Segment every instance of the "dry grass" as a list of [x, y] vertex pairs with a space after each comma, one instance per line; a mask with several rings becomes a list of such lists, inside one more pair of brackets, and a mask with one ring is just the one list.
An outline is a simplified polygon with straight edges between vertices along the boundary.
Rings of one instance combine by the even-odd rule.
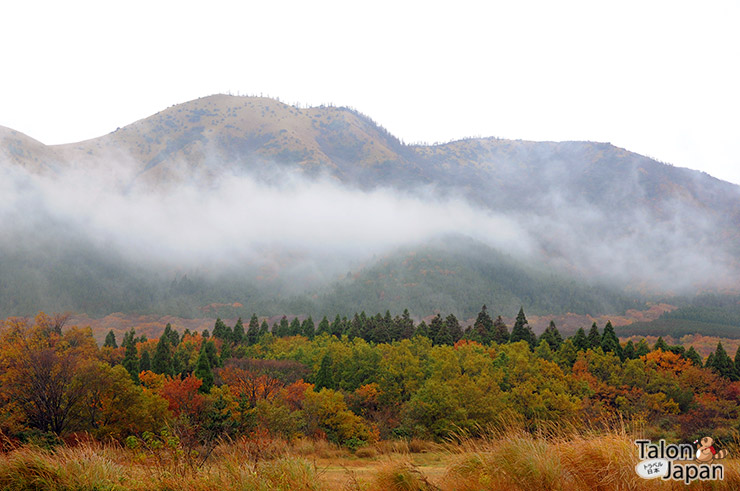
[[[634, 469], [638, 459], [634, 438], [619, 426], [606, 431], [553, 428], [534, 435], [518, 428], [491, 430], [482, 438], [461, 438], [442, 446], [420, 441], [387, 441], [351, 452], [324, 441], [302, 440], [291, 443], [278, 440], [256, 442], [245, 439], [222, 443], [216, 448], [207, 464], [200, 468], [189, 468], [174, 458], [155, 458], [117, 445], [83, 441], [74, 446], [57, 448], [53, 452], [29, 445], [17, 447], [0, 454], [0, 490], [162, 490], [166, 489], [189, 490], [235, 489], [294, 490], [344, 489], [353, 490], [568, 490], [675, 490], [687, 488], [682, 482], [646, 481], [637, 476]], [[740, 489], [740, 460], [724, 459], [725, 477], [723, 482], [695, 482], [688, 489]], [[737, 441], [727, 445], [732, 455], [737, 455]]]

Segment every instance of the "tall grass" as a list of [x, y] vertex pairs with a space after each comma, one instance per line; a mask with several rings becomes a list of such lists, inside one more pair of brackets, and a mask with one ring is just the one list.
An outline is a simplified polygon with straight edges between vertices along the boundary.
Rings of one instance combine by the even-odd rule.
[[[414, 441], [387, 441], [368, 448], [364, 458], [324, 441], [302, 440], [291, 443], [278, 440], [260, 441], [241, 439], [219, 443], [206, 465], [199, 468], [183, 467], [176, 458], [149, 456], [114, 443], [106, 444], [83, 440], [74, 445], [57, 447], [52, 450], [30, 445], [16, 446], [0, 453], [0, 491], [49, 490], [221, 490], [309, 490], [338, 489], [395, 491], [400, 490], [636, 490], [677, 490], [686, 488], [682, 482], [641, 479], [634, 470], [638, 457], [634, 439], [641, 438], [618, 423], [605, 428], [581, 428], [552, 425], [532, 434], [521, 425], [511, 424], [477, 432], [477, 437], [461, 436], [443, 445]], [[722, 482], [695, 482], [688, 489], [740, 489], [740, 461], [734, 459], [740, 449], [736, 442], [727, 444], [732, 456], [724, 460], [725, 476]], [[353, 459], [357, 466], [341, 469]]]

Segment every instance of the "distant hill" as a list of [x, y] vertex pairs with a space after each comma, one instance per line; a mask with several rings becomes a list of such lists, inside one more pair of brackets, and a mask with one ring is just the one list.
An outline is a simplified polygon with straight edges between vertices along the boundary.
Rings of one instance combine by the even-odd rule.
[[[534, 314], [604, 314], [641, 306], [645, 299], [691, 294], [701, 290], [739, 292], [740, 188], [700, 172], [671, 166], [602, 142], [536, 142], [490, 138], [462, 140], [439, 145], [406, 145], [366, 116], [345, 107], [296, 108], [272, 99], [218, 95], [179, 104], [96, 139], [50, 147], [10, 129], [0, 127], [0, 174], [16, 193], [15, 201], [0, 210], [8, 218], [0, 232], [0, 316], [29, 313], [39, 309], [84, 311], [97, 316], [116, 311], [197, 316], [208, 303], [240, 304], [246, 312], [274, 315], [286, 310], [298, 314], [327, 308], [327, 313], [412, 308], [419, 318], [437, 309], [469, 316], [485, 302], [494, 303], [505, 313], [523, 305]], [[227, 175], [245, 175], [269, 186], [289, 171], [309, 180], [321, 179], [358, 192], [385, 190], [432, 204], [460, 199], [485, 216], [503, 217], [523, 233], [508, 240], [505, 251], [484, 238], [507, 235], [507, 230], [484, 229], [473, 239], [455, 240], [459, 247], [445, 247], [445, 240], [377, 253], [374, 262], [364, 258], [330, 268], [331, 253], [312, 269], [296, 272], [292, 265], [305, 254], [297, 244], [271, 244], [256, 255], [271, 257], [269, 265], [247, 262], [218, 273], [210, 263], [174, 260], [166, 267], [155, 267], [145, 254], [123, 254], [114, 239], [87, 237], [90, 224], [82, 217], [69, 224], [44, 197], [21, 193], [20, 188], [40, 176], [52, 182], [72, 171], [83, 175], [101, 173], [114, 176], [113, 184], [89, 185], [90, 192], [110, 192], [123, 202], [133, 188], [166, 195], [193, 183], [206, 192]]]

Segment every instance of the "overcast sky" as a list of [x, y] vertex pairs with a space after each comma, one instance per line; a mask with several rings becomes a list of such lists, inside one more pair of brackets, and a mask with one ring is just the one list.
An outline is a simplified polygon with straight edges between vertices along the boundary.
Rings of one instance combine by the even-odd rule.
[[406, 142], [438, 142], [473, 136], [496, 136], [516, 139], [605, 141], [678, 166], [699, 169], [726, 180], [740, 184], [740, 1], [593, 1], [419, 2], [225, 1], [199, 2], [142, 1], [108, 2], [10, 0], [0, 5], [0, 39], [3, 55], [0, 82], [0, 123], [49, 144], [66, 143], [100, 136], [174, 104], [216, 93], [270, 95], [288, 103], [347, 105], [366, 114]]

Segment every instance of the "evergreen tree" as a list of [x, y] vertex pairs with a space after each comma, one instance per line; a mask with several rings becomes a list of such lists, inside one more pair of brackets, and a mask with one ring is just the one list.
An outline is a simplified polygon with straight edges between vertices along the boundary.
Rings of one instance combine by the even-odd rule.
[[489, 344], [493, 339], [493, 322], [490, 316], [487, 312], [487, 308], [484, 303], [472, 327], [473, 333], [472, 333], [478, 341], [484, 344]]
[[328, 350], [323, 356], [315, 381], [315, 390], [319, 390], [322, 388], [335, 389], [335, 383], [333, 375], [333, 361], [330, 353]]
[[187, 336], [191, 336], [193, 335], [189, 329], [187, 327], [183, 332], [183, 336], [181, 337], [185, 338]]
[[[227, 360], [232, 357], [232, 345], [229, 343], [222, 343], [220, 354], [218, 358], [219, 360], [218, 365], [223, 367]], [[207, 343], [201, 343], [201, 350], [203, 350], [203, 346]], [[209, 363], [210, 365], [210, 358]]]
[[650, 349], [646, 339], [642, 338], [640, 341], [636, 346], [635, 349], [635, 358], [639, 358], [646, 355], [650, 352]]
[[526, 341], [529, 345], [531, 350], [534, 350], [536, 343], [536, 337], [529, 325], [522, 307], [520, 310], [515, 321], [510, 338], [510, 342]]
[[151, 358], [148, 351], [144, 350], [142, 353], [140, 358], [139, 369], [141, 371], [151, 370]]
[[300, 320], [296, 316], [291, 322], [289, 328], [289, 334], [290, 336], [294, 336], [301, 335], [302, 333]]
[[492, 341], [498, 344], [504, 344], [509, 342], [510, 336], [508, 329], [505, 323], [500, 315], [493, 322], [493, 327], [492, 325], [493, 332]]
[[199, 392], [205, 393], [209, 393], [214, 383], [214, 378], [208, 355], [206, 349], [205, 344], [202, 344], [200, 352], [198, 357], [194, 374], [197, 378], [201, 379], [203, 383], [199, 389]]
[[434, 340], [434, 344], [439, 345], [450, 345], [454, 344], [452, 336], [447, 327], [446, 323], [443, 323], [438, 331]]
[[403, 339], [410, 339], [413, 337], [415, 330], [415, 325], [413, 321], [410, 317], [410, 313], [409, 313], [408, 309], [404, 309], [401, 318], [402, 326], [403, 328], [401, 332]]
[[340, 337], [343, 333], [345, 329], [345, 326], [340, 317], [338, 313], [335, 318], [330, 327], [330, 332], [333, 336]]
[[174, 375], [172, 363], [172, 356], [168, 338], [164, 336], [159, 338], [152, 361], [152, 371], [157, 374]]
[[599, 332], [596, 322], [595, 321], [592, 325], [587, 337], [588, 341], [588, 347], [593, 350], [601, 345], [601, 335]]
[[112, 329], [111, 329], [106, 336], [103, 346], [106, 347], [115, 348], [113, 349], [118, 348], [118, 346], [116, 340], [115, 335]]
[[231, 336], [227, 331], [229, 330], [223, 321], [218, 317], [215, 322], [213, 330], [213, 337], [217, 339], [226, 340], [230, 340]]
[[560, 346], [563, 341], [562, 337], [557, 328], [553, 320], [551, 320], [548, 326], [540, 338], [540, 341], [544, 340], [550, 346], [551, 350], [555, 351], [559, 350]]
[[711, 365], [706, 365], [710, 367], [720, 375], [733, 381], [738, 379], [734, 363], [724, 349], [721, 342], [719, 342], [716, 349]]
[[458, 320], [454, 314], [449, 314], [445, 320], [445, 324], [454, 344], [458, 341], [463, 337], [463, 332]]
[[420, 336], [429, 338], [430, 334], [430, 328], [426, 323], [426, 322], [422, 320], [422, 322], [417, 326], [414, 337], [419, 336]]
[[611, 322], [607, 320], [602, 337], [601, 347], [604, 352], [614, 352], [622, 360], [622, 351], [621, 346], [617, 337], [613, 326]]
[[167, 338], [168, 342], [172, 347], [176, 347], [179, 343], [180, 340], [179, 335], [176, 330], [173, 329], [170, 323], [167, 323], [164, 332], [162, 336]]
[[255, 313], [251, 316], [246, 336], [247, 345], [251, 346], [257, 343], [259, 335], [259, 322], [258, 318]]
[[[391, 325], [387, 322], [386, 318], [382, 316], [378, 313], [375, 317], [375, 325], [373, 333], [372, 340], [377, 343], [387, 343], [390, 341], [391, 331]], [[392, 319], [390, 322], [392, 323]]]
[[[225, 339], [230, 341], [236, 344], [242, 344], [245, 340], [246, 336], [242, 318], [240, 316], [236, 322], [231, 333], [230, 339], [225, 337]], [[215, 332], [214, 335], [215, 338]]]
[[590, 345], [584, 329], [580, 327], [573, 337], [572, 340], [574, 347], [577, 351], [586, 351]]
[[280, 321], [277, 334], [280, 337], [286, 337], [290, 335], [290, 325], [285, 315], [283, 315]]
[[541, 339], [537, 347], [535, 348], [534, 353], [536, 357], [549, 361], [553, 361], [554, 356], [549, 343], [545, 339]]
[[635, 347], [635, 346], [632, 340], [629, 340], [625, 345], [625, 346], [622, 351], [624, 359], [627, 360], [634, 359], [636, 358]]
[[[736, 352], [734, 359], [734, 363], [736, 371], [737, 374], [740, 375], [740, 346], [739, 346]], [[690, 348], [693, 349], [693, 348], [694, 347]]]
[[129, 332], [124, 335], [123, 344], [125, 351], [124, 358], [122, 361], [122, 365], [128, 372], [134, 382], [138, 384], [140, 380], [138, 376], [140, 372], [139, 363], [139, 359], [135, 339], [135, 330], [132, 328]]
[[202, 338], [207, 339], [211, 336], [210, 335], [208, 329], [204, 329], [201, 334]]
[[326, 317], [325, 315], [319, 323], [317, 330], [317, 335], [324, 334], [330, 334], [330, 325], [327, 316]]
[[203, 343], [205, 346], [205, 351], [207, 356], [211, 367], [216, 368], [221, 366], [221, 358], [219, 355], [214, 341], [204, 341], [200, 348], [203, 349]]
[[258, 340], [270, 332], [269, 326], [266, 319], [261, 322], [260, 327], [258, 334]]
[[[686, 352], [684, 356], [687, 360], [691, 361], [694, 365], [698, 367], [702, 367], [702, 359], [698, 352], [691, 346]], [[737, 370], [737, 364], [736, 366], [736, 372]]]
[[307, 319], [305, 319], [302, 325], [302, 334], [310, 340], [314, 338], [315, 332], [315, 326], [311, 316], [309, 315]]
[[662, 337], [663, 336], [659, 337], [655, 344], [653, 348], [653, 351], [661, 350], [665, 352], [669, 351], [669, 348], [667, 344], [663, 339]]
[[[437, 334], [442, 327], [443, 321], [439, 312], [430, 322], [428, 330], [427, 337], [433, 341], [436, 338]], [[417, 333], [418, 335], [418, 328]]]

